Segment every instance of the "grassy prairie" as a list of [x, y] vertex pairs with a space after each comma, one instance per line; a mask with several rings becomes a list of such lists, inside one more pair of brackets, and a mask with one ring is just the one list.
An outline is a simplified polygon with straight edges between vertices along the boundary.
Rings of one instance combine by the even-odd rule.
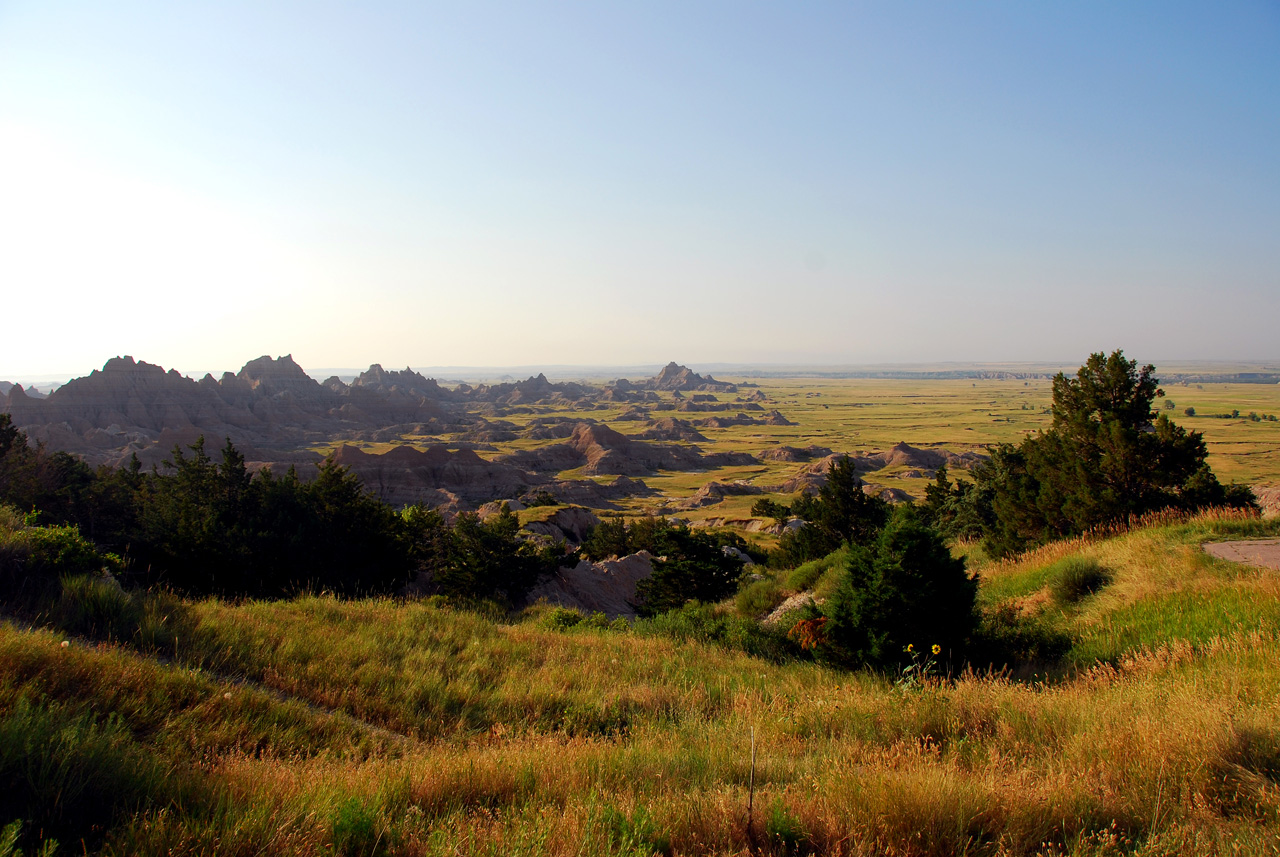
[[[73, 852], [86, 844], [110, 854], [734, 854], [812, 851], [839, 855], [1280, 854], [1280, 583], [1276, 572], [1245, 569], [1208, 557], [1197, 547], [1202, 540], [1280, 532], [1274, 521], [1206, 515], [1113, 537], [1064, 544], [981, 570], [981, 603], [1067, 635], [1064, 664], [1027, 677], [965, 674], [903, 683], [890, 676], [840, 672], [803, 662], [775, 664], [717, 647], [637, 631], [549, 630], [535, 616], [512, 624], [420, 603], [312, 597], [283, 602], [185, 602], [150, 595], [143, 629], [120, 645], [92, 646], [50, 631], [0, 625], [0, 774], [61, 802], [43, 804], [42, 828]], [[1097, 591], [1060, 594], [1072, 562], [1107, 572]], [[751, 735], [758, 751], [752, 790]]]
[[[1051, 382], [1047, 380], [936, 380], [789, 378], [725, 378], [732, 381], [756, 383], [767, 398], [761, 407], [779, 410], [794, 426], [751, 425], [700, 429], [710, 442], [699, 444], [705, 451], [741, 451], [756, 454], [779, 445], [828, 447], [837, 452], [861, 454], [885, 450], [902, 441], [918, 447], [943, 447], [957, 452], [982, 451], [993, 442], [1018, 442], [1025, 434], [1050, 425]], [[1169, 386], [1166, 399], [1176, 404], [1168, 413], [1178, 423], [1204, 434], [1210, 453], [1209, 462], [1223, 481], [1280, 485], [1280, 422], [1248, 420], [1248, 413], [1280, 415], [1280, 385], [1214, 383]], [[763, 487], [778, 485], [797, 472], [801, 464], [763, 461], [759, 465], [692, 472], [664, 472], [643, 478], [659, 496], [633, 499], [622, 504], [630, 514], [648, 514], [664, 501], [688, 498], [708, 481], [743, 481]], [[578, 411], [536, 407], [503, 418], [519, 425], [543, 416], [601, 420], [627, 435], [644, 430], [644, 422], [615, 420], [630, 405], [617, 405], [597, 410]], [[692, 520], [748, 520], [754, 497], [740, 496], [681, 515]], [[881, 488], [899, 488], [916, 497], [922, 496], [925, 480], [918, 472], [897, 468], [871, 474], [867, 481]], [[555, 442], [522, 440], [494, 444], [498, 451], [481, 453], [487, 457]], [[693, 421], [718, 414], [674, 411], [652, 411], [654, 417], [672, 416]], [[742, 387], [739, 394], [716, 394], [717, 401], [733, 403], [756, 390]], [[366, 450], [379, 453], [394, 446], [390, 443], [364, 443]], [[433, 439], [406, 437], [406, 441], [425, 446]], [[1235, 410], [1245, 416], [1232, 419], [1214, 417]], [[582, 474], [570, 470], [564, 478], [582, 478]], [[1195, 408], [1196, 416], [1183, 415], [1187, 407]], [[664, 392], [663, 400], [677, 401]], [[744, 411], [751, 417], [763, 412]]]

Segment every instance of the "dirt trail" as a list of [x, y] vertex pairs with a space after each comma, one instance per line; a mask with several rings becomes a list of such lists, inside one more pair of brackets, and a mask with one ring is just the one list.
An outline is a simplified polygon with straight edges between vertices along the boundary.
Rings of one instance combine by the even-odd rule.
[[1267, 568], [1280, 569], [1280, 538], [1205, 543], [1203, 547], [1206, 552], [1215, 557], [1231, 561], [1244, 563]]

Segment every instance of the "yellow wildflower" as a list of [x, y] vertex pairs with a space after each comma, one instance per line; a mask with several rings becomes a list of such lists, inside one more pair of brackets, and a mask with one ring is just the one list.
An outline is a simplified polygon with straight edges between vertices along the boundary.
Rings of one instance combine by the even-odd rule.
[[932, 654], [936, 656], [941, 653], [941, 646], [935, 643], [932, 647]]

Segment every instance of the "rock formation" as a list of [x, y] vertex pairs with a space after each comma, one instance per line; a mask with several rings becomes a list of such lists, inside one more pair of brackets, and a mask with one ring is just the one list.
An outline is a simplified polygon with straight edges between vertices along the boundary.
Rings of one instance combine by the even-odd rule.
[[573, 567], [559, 569], [556, 574], [539, 582], [527, 595], [528, 604], [540, 601], [580, 610], [585, 613], [601, 612], [611, 619], [620, 617], [631, 619], [636, 617], [637, 583], [653, 574], [653, 557], [646, 550], [626, 557], [610, 559], [595, 563], [583, 560]]

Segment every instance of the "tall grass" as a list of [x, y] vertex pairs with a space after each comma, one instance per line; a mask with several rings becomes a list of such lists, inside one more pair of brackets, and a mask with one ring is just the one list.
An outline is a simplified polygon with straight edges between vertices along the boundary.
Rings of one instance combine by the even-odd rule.
[[[984, 603], [1055, 622], [1070, 637], [1076, 670], [1053, 678], [971, 674], [898, 686], [889, 677], [839, 672], [802, 662], [772, 663], [699, 638], [722, 611], [691, 618], [687, 637], [574, 626], [570, 633], [539, 620], [501, 625], [472, 613], [388, 600], [342, 601], [321, 597], [266, 603], [181, 602], [142, 598], [141, 630], [121, 646], [89, 648], [47, 632], [0, 628], [0, 716], [21, 735], [66, 735], [40, 758], [105, 759], [131, 773], [101, 776], [112, 796], [87, 843], [111, 854], [652, 854], [738, 854], [797, 847], [828, 855], [1261, 854], [1280, 851], [1280, 639], [1274, 573], [1235, 568], [1200, 553], [1197, 541], [1251, 530], [1251, 521], [1199, 517], [1001, 565], [984, 582]], [[1076, 556], [1109, 571], [1111, 583], [1077, 600], [1053, 598], [1054, 564]], [[170, 637], [163, 663], [144, 654]], [[753, 781], [755, 813], [748, 825], [746, 806]], [[758, 751], [753, 777], [750, 748], [753, 729]]]

